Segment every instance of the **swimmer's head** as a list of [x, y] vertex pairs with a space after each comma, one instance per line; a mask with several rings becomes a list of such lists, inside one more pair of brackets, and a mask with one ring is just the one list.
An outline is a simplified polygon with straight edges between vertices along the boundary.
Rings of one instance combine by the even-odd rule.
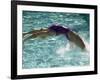
[[64, 26], [59, 25], [51, 25], [49, 28], [49, 30], [57, 33], [58, 34], [65, 34], [70, 30], [67, 28], [62, 27]]

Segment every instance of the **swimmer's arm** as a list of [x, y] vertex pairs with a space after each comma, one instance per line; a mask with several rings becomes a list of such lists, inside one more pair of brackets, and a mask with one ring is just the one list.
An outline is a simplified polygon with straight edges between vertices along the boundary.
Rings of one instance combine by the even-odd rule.
[[68, 37], [70, 41], [71, 41], [81, 48], [82, 49], [86, 48], [85, 47], [85, 45], [83, 41], [80, 37], [80, 36], [75, 33], [71, 31], [68, 32]]
[[24, 36], [28, 34], [32, 34], [37, 33], [41, 31], [48, 31], [48, 29], [42, 29], [42, 28], [39, 30], [34, 30], [34, 29], [31, 31], [23, 33], [23, 37]]

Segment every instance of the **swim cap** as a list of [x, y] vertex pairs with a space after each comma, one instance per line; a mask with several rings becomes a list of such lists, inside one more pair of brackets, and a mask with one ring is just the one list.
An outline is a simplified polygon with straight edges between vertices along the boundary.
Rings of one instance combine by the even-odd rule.
[[68, 28], [64, 28], [63, 26], [59, 25], [51, 25], [49, 28], [49, 30], [56, 32], [56, 34], [65, 34], [70, 31]]

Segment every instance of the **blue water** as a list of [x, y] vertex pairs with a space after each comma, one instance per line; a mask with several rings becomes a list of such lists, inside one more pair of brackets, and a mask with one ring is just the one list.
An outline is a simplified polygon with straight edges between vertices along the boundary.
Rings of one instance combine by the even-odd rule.
[[[82, 51], [76, 47], [73, 47], [73, 44], [72, 47], [66, 47], [71, 44], [70, 43], [66, 37], [62, 35], [57, 36], [53, 35], [55, 36], [50, 36], [44, 39], [38, 38], [30, 39], [24, 42], [23, 45], [22, 62], [22, 68], [24, 69], [41, 68], [61, 67], [78, 66], [86, 66], [90, 64], [90, 56], [86, 54], [88, 53]], [[81, 37], [89, 44], [90, 39], [89, 30], [89, 14], [83, 14], [73, 13], [49, 12], [27, 11], [23, 11], [23, 32], [28, 32], [33, 30], [34, 29], [38, 30], [42, 28], [44, 29], [49, 27], [50, 25], [55, 24], [59, 24], [63, 26], [68, 27], [74, 31]]]

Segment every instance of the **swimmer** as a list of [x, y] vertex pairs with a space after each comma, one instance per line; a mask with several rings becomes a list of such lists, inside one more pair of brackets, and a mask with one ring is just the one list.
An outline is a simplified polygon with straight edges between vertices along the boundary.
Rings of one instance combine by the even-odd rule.
[[63, 26], [57, 25], [51, 25], [50, 27], [46, 29], [34, 30], [24, 34], [22, 35], [24, 36], [28, 34], [30, 34], [32, 35], [27, 38], [26, 39], [26, 40], [32, 38], [40, 37], [44, 38], [48, 36], [59, 35], [61, 34], [67, 36], [65, 37], [69, 39], [68, 40], [72, 42], [83, 50], [85, 49], [85, 45], [83, 41], [80, 37], [79, 35], [78, 35], [74, 32], [68, 28], [64, 28]]

